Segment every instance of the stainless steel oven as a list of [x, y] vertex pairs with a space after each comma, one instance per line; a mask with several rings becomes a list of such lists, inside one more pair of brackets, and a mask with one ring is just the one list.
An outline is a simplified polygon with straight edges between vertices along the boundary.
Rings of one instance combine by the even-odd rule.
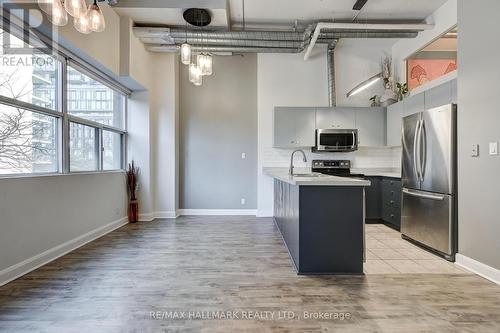
[[316, 129], [316, 143], [314, 148], [313, 146], [313, 151], [318, 152], [350, 152], [358, 150], [358, 129]]

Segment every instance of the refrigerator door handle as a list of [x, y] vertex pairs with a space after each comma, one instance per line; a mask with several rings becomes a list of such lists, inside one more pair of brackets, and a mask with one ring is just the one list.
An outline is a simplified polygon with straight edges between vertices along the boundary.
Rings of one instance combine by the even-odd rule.
[[444, 196], [429, 194], [427, 194], [416, 192], [411, 191], [407, 189], [403, 189], [402, 192], [408, 195], [417, 197], [421, 198], [435, 200], [442, 201], [446, 198]]
[[415, 174], [417, 177], [418, 181], [421, 181], [420, 170], [421, 165], [420, 158], [420, 140], [419, 142], [420, 136], [419, 134], [420, 130], [420, 124], [421, 120], [418, 120], [416, 125], [415, 127], [415, 131], [413, 149], [414, 170]]
[[425, 129], [425, 124], [424, 120], [421, 120], [419, 135], [419, 149], [424, 151], [419, 153], [420, 156], [419, 159], [421, 158], [420, 163], [420, 174], [421, 180], [423, 183], [424, 179], [426, 165], [427, 149], [427, 145]]

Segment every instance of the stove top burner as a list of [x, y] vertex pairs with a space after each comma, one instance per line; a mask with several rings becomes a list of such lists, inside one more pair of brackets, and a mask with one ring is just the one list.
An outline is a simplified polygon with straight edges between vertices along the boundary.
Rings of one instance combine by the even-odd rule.
[[362, 174], [352, 174], [350, 171], [350, 166], [351, 164], [349, 160], [312, 160], [312, 172], [318, 172], [324, 174], [338, 176], [356, 178], [362, 178], [365, 176]]

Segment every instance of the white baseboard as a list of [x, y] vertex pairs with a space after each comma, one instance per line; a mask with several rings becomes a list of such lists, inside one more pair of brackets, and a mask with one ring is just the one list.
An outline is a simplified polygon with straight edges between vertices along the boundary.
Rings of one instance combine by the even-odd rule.
[[257, 211], [253, 209], [179, 209], [179, 215], [213, 215], [218, 216], [216, 215], [222, 216], [231, 215], [236, 216], [256, 216]]
[[139, 216], [139, 221], [142, 222], [149, 222], [154, 220], [155, 218], [155, 217], [154, 213], [140, 213]]
[[159, 212], [155, 212], [154, 214], [155, 218], [173, 219], [177, 218], [179, 216], [179, 212], [177, 211], [161, 211]]
[[456, 264], [487, 279], [495, 283], [500, 285], [500, 270], [487, 265], [468, 257], [461, 254], [456, 254]]
[[258, 210], [256, 216], [259, 217], [272, 217], [274, 216], [274, 212], [272, 211]]
[[0, 271], [0, 286], [4, 285], [38, 268], [72, 251], [124, 225], [128, 223], [128, 217], [124, 217], [120, 219], [95, 229], [82, 235], [43, 252]]

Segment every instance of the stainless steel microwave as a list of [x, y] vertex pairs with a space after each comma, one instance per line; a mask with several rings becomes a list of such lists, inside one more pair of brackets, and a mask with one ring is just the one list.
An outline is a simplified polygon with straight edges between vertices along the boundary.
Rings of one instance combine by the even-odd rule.
[[358, 129], [316, 129], [316, 143], [314, 148], [313, 146], [313, 151], [320, 152], [352, 152], [358, 149]]

